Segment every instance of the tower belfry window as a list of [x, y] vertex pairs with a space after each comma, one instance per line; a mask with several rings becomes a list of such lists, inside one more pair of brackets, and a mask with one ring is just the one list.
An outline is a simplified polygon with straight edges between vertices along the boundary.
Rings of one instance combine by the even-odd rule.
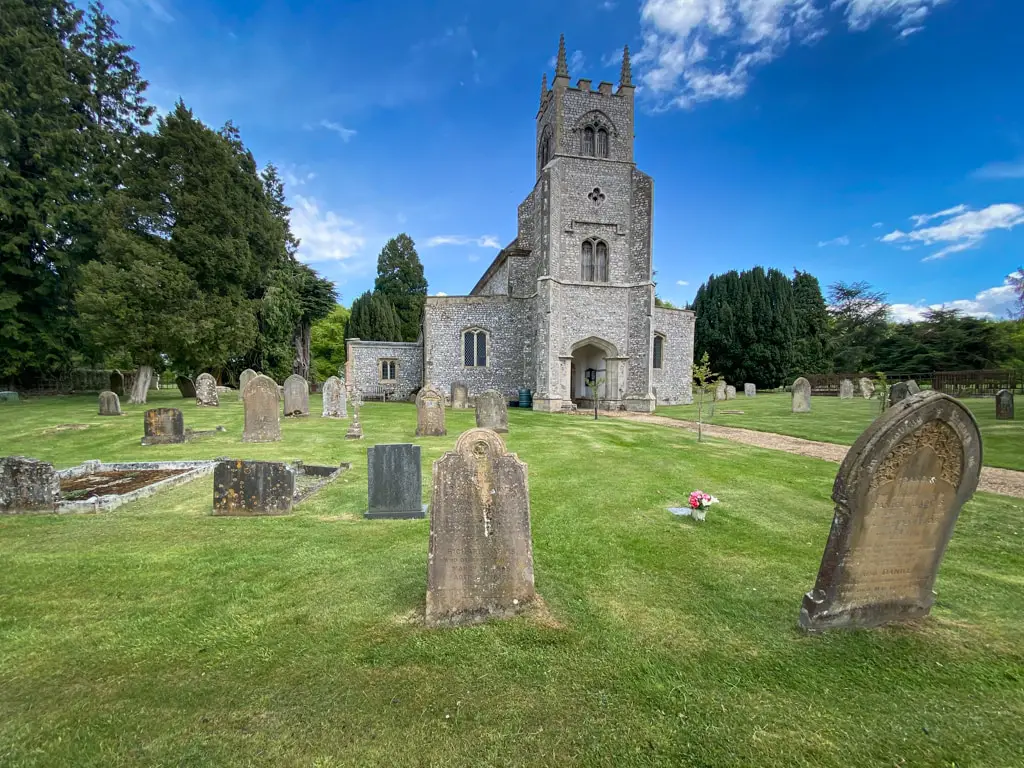
[[608, 246], [602, 239], [588, 239], [581, 244], [581, 280], [587, 282], [608, 282]]
[[596, 137], [597, 139], [597, 157], [607, 158], [609, 154], [608, 132], [602, 128], [597, 131]]
[[583, 133], [583, 139], [582, 154], [586, 156], [594, 156], [595, 152], [595, 132], [593, 128], [588, 126]]

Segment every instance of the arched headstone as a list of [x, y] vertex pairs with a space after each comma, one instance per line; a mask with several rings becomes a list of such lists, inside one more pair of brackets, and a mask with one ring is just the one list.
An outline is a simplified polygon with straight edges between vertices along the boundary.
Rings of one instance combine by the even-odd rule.
[[744, 393], [746, 397], [756, 397], [756, 384], [752, 383], [744, 383]]
[[794, 381], [792, 388], [792, 413], [805, 413], [811, 411], [811, 385], [805, 377], [800, 377]]
[[861, 396], [865, 399], [869, 399], [874, 395], [875, 389], [874, 381], [866, 377], [859, 378], [859, 385]]
[[1013, 392], [1007, 389], [1001, 389], [996, 395], [996, 420], [1014, 420], [1014, 396]]
[[506, 398], [498, 390], [490, 389], [476, 396], [475, 406], [476, 424], [478, 428], [490, 429], [498, 433], [508, 433], [508, 419]]
[[104, 416], [120, 416], [122, 413], [118, 395], [112, 391], [100, 392], [99, 399], [99, 415]]
[[283, 386], [284, 416], [309, 416], [309, 386], [305, 378], [298, 374], [292, 374], [285, 381]]
[[175, 382], [183, 398], [195, 398], [197, 393], [194, 382], [190, 378], [180, 375], [176, 377]]
[[249, 380], [243, 392], [244, 419], [243, 442], [272, 442], [281, 440], [280, 413], [278, 386], [269, 376], [258, 374]]
[[453, 409], [469, 409], [468, 386], [463, 382], [454, 382], [451, 386], [451, 405]]
[[840, 399], [852, 399], [854, 395], [854, 391], [853, 382], [849, 379], [843, 378], [840, 383], [839, 394]]
[[219, 395], [216, 381], [211, 374], [204, 372], [199, 375], [195, 381], [196, 401], [197, 406], [212, 407], [219, 407]]
[[430, 386], [422, 388], [416, 397], [417, 423], [416, 436], [446, 436], [445, 411], [444, 396], [439, 390]]
[[239, 376], [239, 383], [237, 396], [241, 401], [246, 384], [257, 374], [252, 368], [244, 369]]
[[727, 382], [723, 379], [719, 379], [716, 386], [715, 397], [715, 401], [722, 401], [726, 400], [727, 394]]
[[891, 407], [863, 433], [847, 454], [836, 477], [832, 497], [837, 506], [814, 589], [804, 597], [800, 625], [811, 631], [839, 628], [868, 627], [927, 616], [934, 601], [932, 587], [961, 508], [975, 494], [982, 463], [982, 443], [977, 423], [969, 410], [949, 395], [930, 391], [911, 396]]
[[736, 395], [737, 391], [735, 386], [729, 384], [726, 388], [726, 400], [732, 400], [736, 399]]
[[109, 391], [110, 391], [119, 397], [125, 395], [125, 383], [124, 376], [120, 370], [114, 369], [110, 375], [110, 386]]
[[345, 384], [338, 376], [331, 376], [324, 383], [322, 389], [322, 416], [326, 418], [345, 418], [348, 416]]

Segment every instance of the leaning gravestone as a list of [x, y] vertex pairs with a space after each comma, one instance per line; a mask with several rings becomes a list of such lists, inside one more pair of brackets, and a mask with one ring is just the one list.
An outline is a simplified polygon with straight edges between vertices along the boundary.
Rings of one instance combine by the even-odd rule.
[[1014, 420], [1014, 396], [1013, 392], [1007, 389], [1001, 389], [996, 395], [996, 420]]
[[716, 386], [715, 397], [715, 401], [724, 401], [727, 397], [727, 382], [723, 379], [719, 379]]
[[141, 441], [141, 445], [169, 444], [185, 442], [183, 415], [181, 410], [173, 408], [158, 408], [146, 411], [144, 415], [144, 436]]
[[253, 369], [249, 368], [243, 370], [239, 376], [239, 382], [237, 395], [239, 400], [241, 400], [243, 395], [246, 384], [258, 374]]
[[800, 377], [794, 381], [792, 388], [792, 413], [805, 413], [811, 411], [811, 385], [805, 377]]
[[917, 394], [921, 390], [914, 380], [909, 380], [905, 382], [898, 382], [891, 387], [889, 393], [889, 407], [890, 407], [912, 395]]
[[337, 376], [331, 376], [324, 383], [322, 389], [322, 418], [346, 418], [348, 414], [345, 386], [344, 382]]
[[852, 399], [854, 395], [854, 391], [853, 382], [849, 379], [842, 379], [840, 383], [839, 392], [840, 399]]
[[476, 396], [476, 427], [490, 429], [499, 433], [508, 433], [508, 422], [507, 403], [505, 398], [498, 390], [490, 389]]
[[736, 399], [736, 395], [737, 391], [735, 386], [729, 384], [726, 388], [726, 400], [732, 400]]
[[196, 401], [197, 406], [215, 407], [219, 407], [219, 393], [216, 381], [211, 374], [204, 372], [199, 375], [195, 381]]
[[122, 413], [118, 395], [112, 391], [105, 391], [100, 393], [99, 398], [99, 415], [104, 416], [120, 416]]
[[468, 409], [469, 405], [468, 388], [466, 384], [462, 382], [454, 382], [451, 386], [451, 405], [453, 409]]
[[213, 514], [217, 516], [249, 516], [289, 514], [292, 510], [295, 487], [295, 470], [282, 463], [266, 461], [222, 460], [214, 467]]
[[242, 441], [252, 443], [281, 441], [280, 415], [278, 385], [268, 376], [258, 374], [249, 380], [243, 392], [244, 426]]
[[862, 377], [859, 381], [859, 385], [861, 396], [865, 399], [869, 399], [874, 395], [875, 389], [874, 381], [866, 377]]
[[516, 455], [507, 453], [502, 438], [491, 430], [471, 429], [460, 436], [453, 450], [434, 462], [428, 564], [428, 583], [426, 601], [426, 622], [431, 625], [468, 623], [492, 617], [510, 616], [522, 611], [535, 598], [527, 466]]
[[119, 397], [125, 395], [125, 387], [124, 376], [119, 370], [115, 369], [110, 373], [110, 385], [109, 390]]
[[756, 397], [756, 385], [753, 383], [744, 383], [744, 393], [746, 397]]
[[412, 444], [381, 444], [368, 447], [367, 451], [368, 469], [368, 510], [363, 516], [368, 519], [390, 519], [422, 518], [425, 514], [425, 507], [422, 503], [422, 481], [421, 446]]
[[433, 387], [428, 386], [421, 389], [416, 398], [417, 416], [417, 423], [416, 436], [446, 436], [444, 397], [440, 391]]
[[176, 385], [183, 398], [196, 398], [196, 388], [194, 382], [189, 378], [182, 375], [176, 376]]
[[308, 383], [300, 374], [292, 374], [285, 380], [283, 389], [284, 411], [284, 416], [309, 416], [309, 388]]
[[834, 485], [835, 514], [814, 589], [804, 597], [799, 623], [806, 630], [869, 627], [927, 616], [934, 601], [933, 584], [960, 511], [977, 487], [982, 461], [981, 435], [971, 412], [952, 397], [938, 392], [921, 392], [894, 405], [861, 435], [842, 463]]
[[0, 457], [0, 514], [19, 514], [39, 512], [55, 512], [60, 498], [60, 486], [59, 477], [52, 464], [32, 458], [18, 456]]

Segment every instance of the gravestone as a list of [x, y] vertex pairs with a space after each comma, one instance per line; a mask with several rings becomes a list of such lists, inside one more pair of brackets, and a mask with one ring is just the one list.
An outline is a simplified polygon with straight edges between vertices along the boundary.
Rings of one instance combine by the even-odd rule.
[[150, 380], [150, 390], [154, 390], [159, 391], [161, 385], [160, 382], [160, 374], [156, 373], [153, 373]]
[[746, 397], [756, 397], [756, 385], [753, 383], [744, 383], [744, 393]]
[[345, 440], [359, 440], [363, 439], [363, 432], [359, 418], [359, 405], [357, 403], [353, 405], [353, 416], [345, 436]]
[[866, 377], [859, 378], [859, 385], [861, 396], [865, 399], [869, 399], [874, 395], [875, 389], [875, 385], [873, 381]]
[[324, 383], [322, 389], [322, 417], [327, 418], [346, 418], [348, 414], [345, 386], [344, 382], [337, 376], [331, 376]]
[[451, 386], [451, 405], [453, 409], [469, 409], [469, 405], [468, 386], [462, 382], [454, 382]]
[[446, 436], [444, 399], [443, 394], [432, 386], [422, 387], [416, 398], [417, 422], [416, 436]]
[[185, 442], [185, 435], [182, 410], [174, 408], [159, 408], [146, 411], [144, 415], [144, 436], [141, 441], [141, 445], [172, 444]]
[[735, 386], [729, 384], [726, 388], [726, 400], [731, 400], [736, 399], [736, 395], [737, 391]]
[[893, 406], [868, 427], [847, 454], [836, 477], [832, 496], [837, 506], [814, 589], [804, 597], [799, 623], [807, 630], [868, 627], [927, 616], [934, 601], [933, 584], [961, 508], [975, 494], [982, 463], [982, 442], [977, 423], [969, 410], [949, 395], [930, 391], [911, 396]]
[[811, 386], [808, 380], [803, 377], [799, 377], [794, 382], [792, 386], [792, 413], [805, 413], [811, 411]]
[[245, 387], [248, 382], [258, 374], [252, 368], [244, 369], [239, 376], [239, 382], [237, 395], [239, 400], [242, 399]]
[[19, 402], [19, 396], [17, 392], [13, 391], [0, 391], [0, 402]]
[[60, 498], [60, 486], [59, 477], [52, 464], [32, 458], [18, 456], [0, 457], [0, 514], [19, 514], [39, 512], [55, 512]]
[[498, 390], [490, 389], [476, 396], [476, 427], [490, 429], [499, 433], [508, 433], [508, 419], [506, 398]]
[[111, 370], [109, 391], [110, 391], [119, 397], [124, 396], [125, 390], [124, 375], [118, 370], [116, 369], [112, 371]]
[[221, 460], [214, 468], [213, 508], [212, 514], [216, 516], [249, 516], [289, 514], [292, 510], [295, 488], [295, 470], [280, 462], [237, 460]]
[[854, 396], [854, 391], [853, 382], [849, 379], [842, 379], [840, 383], [839, 394], [840, 399], [852, 399]]
[[216, 381], [211, 374], [204, 372], [197, 377], [195, 382], [196, 402], [196, 406], [211, 407], [219, 407], [219, 393]]
[[906, 380], [908, 381], [895, 383], [890, 389], [889, 394], [889, 407], [890, 407], [912, 395], [916, 394], [921, 391], [915, 380]]
[[175, 382], [183, 398], [196, 398], [196, 388], [194, 382], [186, 376], [180, 375], [176, 377]]
[[430, 625], [468, 623], [494, 617], [514, 615], [529, 605], [535, 598], [527, 466], [515, 455], [507, 452], [502, 438], [491, 430], [471, 429], [459, 437], [453, 450], [434, 462], [429, 545], [426, 620]]
[[242, 441], [250, 443], [281, 441], [280, 414], [278, 386], [269, 376], [258, 374], [249, 379], [243, 392], [244, 426]]
[[122, 413], [118, 395], [112, 391], [105, 391], [100, 393], [99, 398], [99, 415], [104, 416], [120, 416]]
[[309, 416], [309, 388], [308, 383], [300, 374], [292, 374], [285, 381], [283, 386], [284, 416]]
[[715, 397], [715, 401], [725, 401], [727, 394], [727, 382], [723, 379], [719, 379], [716, 386]]
[[368, 519], [397, 518], [421, 518], [425, 516], [425, 507], [422, 503], [422, 479], [421, 446], [412, 444], [379, 444], [367, 448], [368, 472], [368, 510], [363, 516]]
[[996, 420], [1014, 420], [1014, 396], [1013, 392], [1007, 389], [1001, 389], [996, 395]]

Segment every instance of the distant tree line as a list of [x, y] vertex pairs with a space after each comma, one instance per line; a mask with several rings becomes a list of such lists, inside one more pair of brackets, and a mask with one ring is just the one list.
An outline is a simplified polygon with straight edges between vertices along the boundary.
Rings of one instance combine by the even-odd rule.
[[[904, 373], [1024, 366], [1024, 323], [1020, 319], [994, 320], [974, 318], [954, 309], [928, 309], [920, 322], [891, 322], [887, 296], [863, 282], [850, 283], [838, 282], [829, 286], [827, 302], [815, 275], [797, 270], [791, 279], [777, 270], [756, 267], [748, 271], [712, 275], [698, 290], [691, 306], [696, 315], [695, 360], [707, 352], [713, 369], [731, 382], [752, 382], [763, 388], [774, 388], [805, 374], [882, 371]], [[1017, 291], [1020, 312], [1024, 314], [1024, 282], [1016, 274], [1010, 278]]]

